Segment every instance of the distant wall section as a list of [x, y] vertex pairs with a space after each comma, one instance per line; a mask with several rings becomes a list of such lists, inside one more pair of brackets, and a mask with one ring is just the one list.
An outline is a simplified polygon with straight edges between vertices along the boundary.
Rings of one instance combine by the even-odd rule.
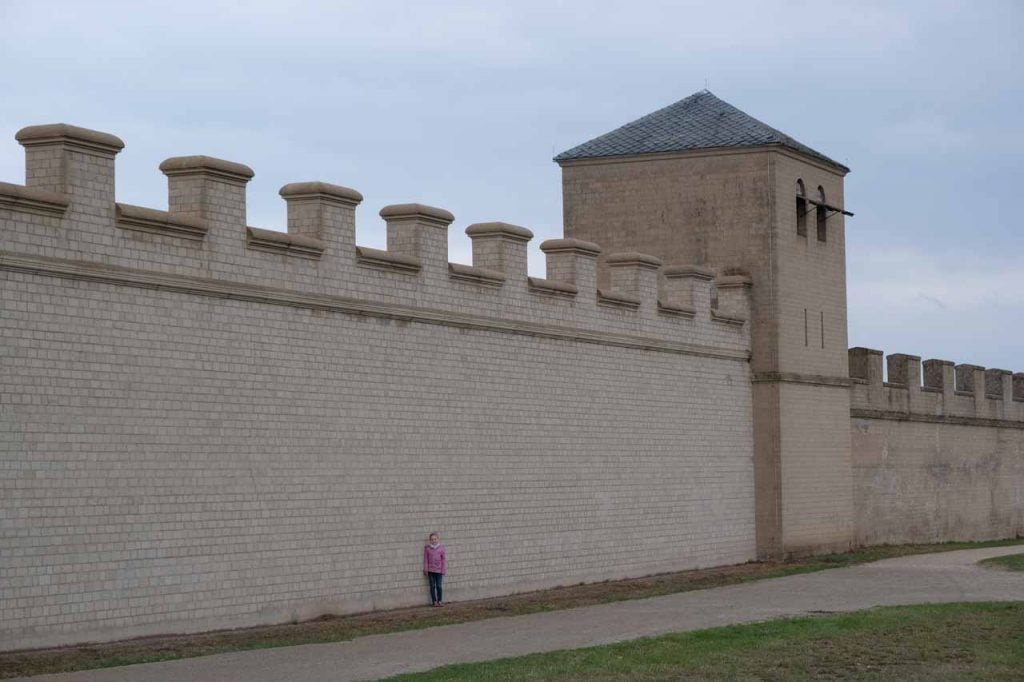
[[857, 543], [863, 545], [997, 539], [1024, 535], [1024, 374], [938, 360], [921, 361], [919, 357], [901, 354], [887, 356], [888, 381], [883, 381], [882, 351], [856, 347], [849, 352], [852, 380], [851, 423]]

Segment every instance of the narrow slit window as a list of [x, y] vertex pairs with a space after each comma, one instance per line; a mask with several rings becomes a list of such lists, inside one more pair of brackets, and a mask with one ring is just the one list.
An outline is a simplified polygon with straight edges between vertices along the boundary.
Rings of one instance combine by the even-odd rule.
[[804, 308], [804, 330], [805, 334], [804, 335], [805, 347], [809, 345], [808, 315], [808, 310]]
[[805, 190], [802, 180], [798, 179], [797, 184], [796, 209], [796, 230], [798, 236], [807, 236], [807, 223], [808, 203], [806, 199]]
[[824, 349], [825, 347], [824, 323], [824, 315], [823, 310], [820, 314], [820, 321], [821, 343], [821, 348]]
[[820, 202], [816, 209], [817, 227], [817, 240], [820, 242], [827, 242], [827, 233], [826, 224], [828, 215], [828, 211], [825, 206], [826, 200], [823, 188], [819, 186], [818, 190]]

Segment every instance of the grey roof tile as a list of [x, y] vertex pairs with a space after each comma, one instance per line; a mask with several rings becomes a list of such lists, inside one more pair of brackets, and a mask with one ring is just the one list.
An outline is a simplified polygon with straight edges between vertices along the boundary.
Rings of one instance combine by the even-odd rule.
[[819, 159], [849, 171], [847, 167], [799, 142], [784, 133], [761, 122], [715, 96], [709, 90], [703, 90], [614, 130], [559, 154], [553, 160], [560, 161], [589, 158], [644, 154], [713, 148], [779, 145]]

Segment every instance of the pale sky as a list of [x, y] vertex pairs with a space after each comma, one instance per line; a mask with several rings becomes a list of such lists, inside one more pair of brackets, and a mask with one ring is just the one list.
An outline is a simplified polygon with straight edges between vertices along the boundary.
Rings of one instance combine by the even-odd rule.
[[385, 233], [376, 212], [388, 203], [417, 201], [450, 209], [457, 217], [451, 231], [450, 261], [471, 262], [466, 224], [498, 219], [532, 228], [531, 272], [544, 275], [540, 241], [561, 235], [560, 174], [553, 155], [703, 88], [853, 169], [846, 182], [847, 228], [850, 344], [1024, 372], [1024, 230], [1017, 203], [1024, 181], [1024, 2], [613, 2], [354, 2], [185, 0], [150, 2], [0, 0], [0, 181], [23, 182], [23, 156], [13, 134], [24, 125], [64, 122], [114, 133], [127, 142], [118, 160], [118, 200], [166, 209], [166, 180], [156, 166], [170, 155], [206, 154], [249, 164], [257, 174], [249, 186], [249, 224], [284, 230], [285, 208], [276, 191], [287, 182], [318, 180], [354, 187], [366, 197], [358, 212], [358, 243], [382, 247]]

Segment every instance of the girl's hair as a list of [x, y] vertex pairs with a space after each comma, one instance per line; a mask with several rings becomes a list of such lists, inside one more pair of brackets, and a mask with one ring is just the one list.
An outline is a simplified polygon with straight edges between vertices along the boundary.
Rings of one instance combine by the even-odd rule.
[[428, 534], [428, 539], [433, 536], [438, 536], [439, 538], [439, 534], [437, 531], [433, 531]]

